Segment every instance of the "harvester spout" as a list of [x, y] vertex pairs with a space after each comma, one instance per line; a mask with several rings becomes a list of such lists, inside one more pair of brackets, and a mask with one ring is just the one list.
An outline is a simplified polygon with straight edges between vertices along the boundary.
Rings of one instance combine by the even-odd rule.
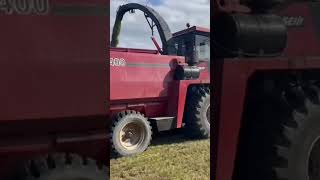
[[134, 3], [130, 3], [125, 5], [120, 6], [117, 12], [117, 14], [115, 22], [113, 29], [111, 43], [111, 47], [117, 47], [119, 42], [119, 36], [121, 29], [121, 24], [124, 14], [132, 10], [138, 9], [142, 11], [145, 14], [146, 18], [150, 18], [152, 20], [158, 31], [162, 42], [162, 54], [170, 54], [168, 53], [169, 45], [169, 41], [172, 37], [172, 34], [168, 25], [162, 17], [153, 9], [149, 7], [140, 4]]

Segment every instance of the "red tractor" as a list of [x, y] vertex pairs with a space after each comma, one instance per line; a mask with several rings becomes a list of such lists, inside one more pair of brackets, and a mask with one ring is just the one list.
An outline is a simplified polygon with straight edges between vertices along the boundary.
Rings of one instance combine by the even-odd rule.
[[310, 0], [301, 1], [297, 0], [215, 0], [212, 23], [215, 29], [212, 34], [213, 48], [213, 67], [215, 91], [213, 92], [215, 104], [214, 112], [215, 120], [213, 155], [215, 179], [220, 180], [320, 180], [320, 59], [320, 1]]
[[[152, 136], [152, 132], [156, 132], [185, 127], [186, 133], [193, 137], [201, 137], [208, 138], [210, 135], [210, 76], [209, 62], [210, 56], [210, 32], [207, 28], [191, 27], [182, 31], [172, 34], [169, 27], [163, 18], [154, 10], [150, 7], [134, 3], [130, 3], [119, 7], [113, 29], [110, 53], [110, 114], [112, 120], [110, 140], [113, 153], [120, 156], [126, 156], [143, 152], [149, 146]], [[162, 49], [153, 37], [152, 39], [158, 50], [131, 49], [125, 48], [117, 48], [118, 38], [123, 17], [128, 12], [133, 12], [138, 9], [143, 12], [148, 22], [153, 33], [154, 26], [158, 30], [162, 43]]]
[[108, 29], [108, 10], [109, 2], [104, 0], [0, 0], [0, 80], [1, 84], [0, 97], [0, 180], [27, 180], [31, 179], [40, 180], [74, 180], [78, 179], [95, 180], [104, 180], [108, 179], [109, 150], [107, 137], [108, 101], [108, 82], [107, 49], [108, 37], [106, 33]]

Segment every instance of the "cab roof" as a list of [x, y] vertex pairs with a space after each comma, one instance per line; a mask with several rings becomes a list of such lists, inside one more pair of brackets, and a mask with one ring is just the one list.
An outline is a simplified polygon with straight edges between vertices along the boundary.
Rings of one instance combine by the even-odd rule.
[[176, 36], [177, 36], [191, 32], [197, 31], [198, 32], [210, 33], [210, 29], [202, 27], [196, 26], [194, 26], [189, 28], [176, 32], [177, 33], [173, 33], [174, 38]]

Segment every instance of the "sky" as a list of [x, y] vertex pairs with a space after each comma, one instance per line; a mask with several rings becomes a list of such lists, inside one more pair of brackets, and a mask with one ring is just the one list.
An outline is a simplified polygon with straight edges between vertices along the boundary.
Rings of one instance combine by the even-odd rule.
[[[147, 5], [151, 7], [157, 11], [165, 20], [168, 24], [170, 28], [172, 33], [182, 30], [186, 28], [186, 23], [190, 23], [191, 26], [199, 26], [209, 28], [210, 26], [210, 0], [111, 0], [110, 13], [110, 24], [110, 30], [111, 34], [116, 16], [116, 12], [119, 6], [124, 4], [131, 3], [137, 3], [144, 4], [148, 1]], [[121, 31], [119, 39], [119, 43], [118, 47], [136, 48], [151, 49], [156, 49], [151, 39], [151, 30], [142, 12], [136, 9], [135, 14], [126, 13], [123, 19]], [[158, 43], [161, 45], [161, 41], [159, 36], [157, 30], [155, 30], [155, 37]]]

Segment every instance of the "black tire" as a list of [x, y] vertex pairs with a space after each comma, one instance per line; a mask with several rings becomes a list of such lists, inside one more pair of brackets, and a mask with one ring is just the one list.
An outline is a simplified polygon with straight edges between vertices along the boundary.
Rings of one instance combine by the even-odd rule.
[[251, 107], [248, 117], [256, 123], [251, 122], [251, 126], [247, 127], [248, 133], [245, 141], [241, 142], [245, 144], [242, 148], [240, 156], [242, 156], [239, 170], [237, 175], [240, 179], [253, 180], [320, 180], [320, 174], [320, 95], [319, 97], [320, 89], [313, 83], [308, 82], [288, 84], [280, 88], [275, 88], [271, 93], [271, 95], [263, 94], [259, 103], [255, 103], [255, 107]]
[[185, 112], [184, 116], [185, 122], [185, 133], [188, 137], [197, 138], [209, 138], [210, 136], [210, 121], [211, 123], [210, 114], [210, 89], [207, 87], [202, 87], [192, 86], [188, 91], [187, 100], [185, 108]]
[[[113, 156], [129, 156], [141, 153], [147, 149], [150, 144], [152, 137], [152, 128], [150, 123], [144, 115], [138, 112], [132, 110], [128, 110], [120, 113], [114, 119], [111, 130], [111, 134], [110, 139], [112, 149], [111, 154]], [[130, 139], [130, 142], [126, 144], [123, 139], [119, 138], [121, 132], [127, 132], [123, 136], [126, 140]], [[131, 142], [132, 139], [137, 142], [131, 143]], [[128, 131], [124, 131], [127, 127]], [[128, 128], [131, 125], [132, 129]]]
[[104, 180], [109, 179], [109, 175], [108, 170], [106, 166], [98, 166], [95, 160], [88, 158], [84, 158], [74, 154], [66, 155], [68, 154], [54, 154], [27, 161], [19, 166], [9, 180], [81, 180]]

